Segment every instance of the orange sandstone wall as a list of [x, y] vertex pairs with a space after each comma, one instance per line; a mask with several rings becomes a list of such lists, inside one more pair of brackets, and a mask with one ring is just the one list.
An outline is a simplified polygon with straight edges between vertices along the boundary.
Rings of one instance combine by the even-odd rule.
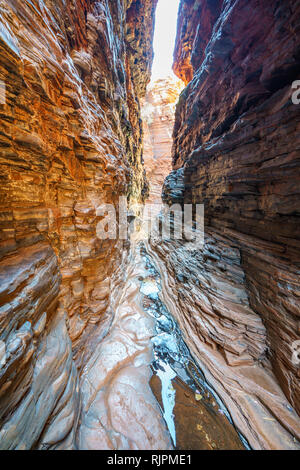
[[0, 107], [0, 341], [0, 447], [26, 449], [37, 447], [46, 440], [50, 447], [73, 448], [79, 403], [78, 374], [73, 358], [74, 353], [79, 368], [84, 343], [94, 325], [103, 319], [109, 300], [111, 284], [116, 267], [121, 264], [124, 247], [115, 241], [100, 241], [96, 235], [97, 216], [95, 208], [102, 203], [116, 203], [120, 194], [139, 201], [145, 197], [147, 189], [142, 161], [142, 129], [139, 100], [144, 94], [150, 77], [155, 0], [92, 1], [88, 0], [5, 1], [0, 0], [0, 81], [5, 84], [6, 100]]

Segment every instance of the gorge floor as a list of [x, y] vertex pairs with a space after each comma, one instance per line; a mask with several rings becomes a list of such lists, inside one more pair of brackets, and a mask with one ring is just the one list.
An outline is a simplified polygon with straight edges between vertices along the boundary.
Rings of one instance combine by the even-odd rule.
[[206, 381], [203, 374], [196, 365], [186, 345], [176, 322], [160, 298], [161, 284], [160, 275], [151, 257], [147, 251], [147, 243], [140, 242], [133, 245], [122, 291], [115, 310], [115, 316], [108, 334], [95, 350], [83, 373], [82, 388], [84, 407], [84, 413], [79, 429], [79, 447], [91, 449], [161, 449], [196, 450], [241, 449], [249, 448], [245, 439], [236, 431], [228, 411], [218, 396]]

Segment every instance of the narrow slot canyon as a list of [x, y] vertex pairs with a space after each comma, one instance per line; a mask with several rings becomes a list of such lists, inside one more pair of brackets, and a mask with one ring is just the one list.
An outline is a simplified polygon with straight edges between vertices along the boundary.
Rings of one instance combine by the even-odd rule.
[[300, 450], [300, 249], [299, 232], [300, 198], [300, 0], [11, 0], [0, 0], [0, 446], [0, 450], [162, 450], [166, 451], [221, 450]]

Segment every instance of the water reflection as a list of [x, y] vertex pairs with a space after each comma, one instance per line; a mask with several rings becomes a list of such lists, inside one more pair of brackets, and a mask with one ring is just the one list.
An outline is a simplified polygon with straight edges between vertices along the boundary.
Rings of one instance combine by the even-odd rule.
[[178, 449], [250, 449], [247, 441], [236, 431], [229, 413], [222, 401], [213, 389], [207, 382], [202, 372], [195, 363], [186, 344], [183, 339], [178, 325], [161, 300], [159, 294], [161, 290], [161, 281], [159, 273], [147, 253], [145, 246], [141, 243], [139, 247], [149, 276], [140, 279], [141, 283], [140, 292], [144, 295], [143, 306], [146, 312], [156, 319], [156, 334], [152, 339], [154, 354], [154, 360], [152, 366], [154, 376], [151, 382], [152, 389], [162, 409], [162, 413], [173, 441], [174, 447]]

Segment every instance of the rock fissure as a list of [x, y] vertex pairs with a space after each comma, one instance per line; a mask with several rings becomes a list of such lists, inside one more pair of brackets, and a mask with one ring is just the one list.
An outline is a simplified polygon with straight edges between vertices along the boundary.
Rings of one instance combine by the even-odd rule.
[[[294, 95], [300, 76], [300, 1], [270, 2], [263, 0], [180, 0], [173, 69], [179, 80], [169, 76], [150, 83], [156, 6], [159, 0], [31, 0], [0, 0], [0, 445], [0, 449], [192, 450], [243, 449], [300, 449], [300, 413], [299, 206], [299, 105]], [[170, 238], [159, 236], [168, 219], [166, 207], [204, 204], [204, 244], [191, 247], [187, 238], [172, 236], [178, 222], [174, 216]], [[131, 239], [99, 237], [99, 227], [106, 215], [98, 210], [105, 204], [117, 208], [116, 233], [122, 227], [120, 196], [129, 203], [124, 218], [130, 223]], [[142, 218], [155, 224], [150, 237], [144, 237]]]

